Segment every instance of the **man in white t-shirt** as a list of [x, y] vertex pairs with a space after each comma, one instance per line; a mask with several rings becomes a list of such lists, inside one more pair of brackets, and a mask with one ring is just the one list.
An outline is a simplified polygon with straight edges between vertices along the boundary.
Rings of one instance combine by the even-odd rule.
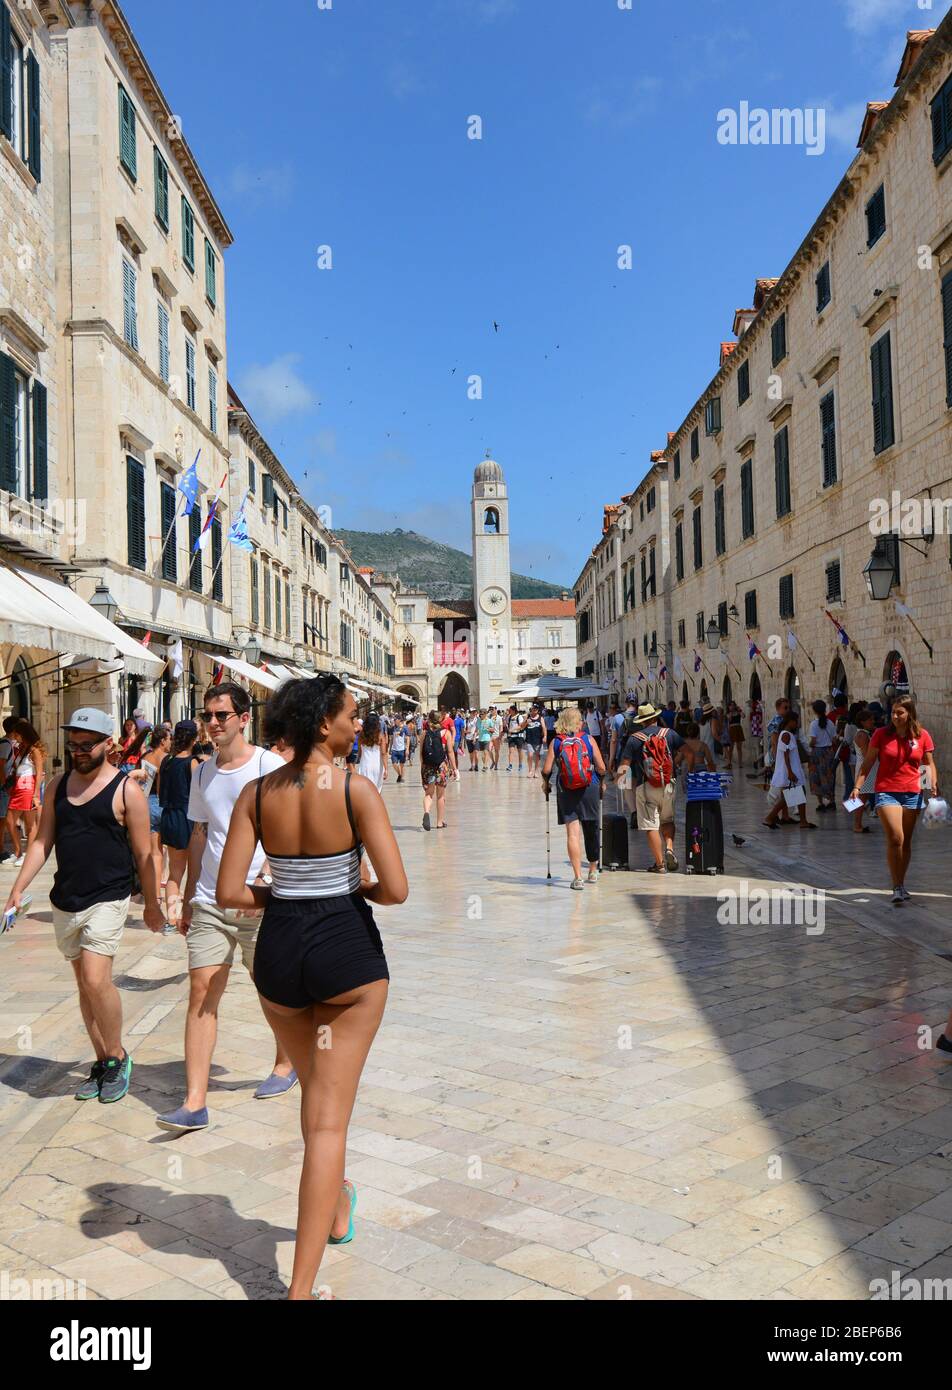
[[[245, 785], [285, 765], [280, 755], [250, 744], [244, 735], [251, 716], [251, 700], [248, 691], [236, 683], [224, 682], [205, 691], [204, 716], [217, 756], [197, 766], [192, 777], [187, 816], [193, 827], [189, 844], [188, 875], [180, 928], [187, 938], [190, 991], [185, 1033], [186, 1099], [181, 1108], [157, 1117], [158, 1126], [179, 1133], [208, 1126], [207, 1090], [217, 1031], [218, 1006], [225, 990], [237, 947], [248, 971], [253, 975], [254, 951], [261, 913], [218, 908], [215, 900], [218, 871], [234, 805]], [[297, 1079], [290, 1060], [278, 1046], [273, 1072], [255, 1093], [256, 1098], [268, 1098], [289, 1091]], [[270, 884], [264, 852], [258, 845], [246, 881]]]

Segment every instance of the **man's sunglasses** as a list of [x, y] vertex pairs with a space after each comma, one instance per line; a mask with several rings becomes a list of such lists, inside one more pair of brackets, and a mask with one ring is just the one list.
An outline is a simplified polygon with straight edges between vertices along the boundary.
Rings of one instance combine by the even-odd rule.
[[78, 743], [68, 740], [66, 741], [65, 746], [70, 753], [78, 753], [91, 752], [102, 743], [106, 741], [106, 736], [91, 743]]
[[237, 715], [238, 711], [230, 710], [231, 711], [215, 712], [203, 711], [202, 717], [206, 723], [225, 722], [232, 716]]

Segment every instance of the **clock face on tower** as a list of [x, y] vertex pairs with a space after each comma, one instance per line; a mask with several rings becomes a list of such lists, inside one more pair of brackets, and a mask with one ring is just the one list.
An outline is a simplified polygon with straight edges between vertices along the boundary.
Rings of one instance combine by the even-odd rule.
[[503, 611], [507, 601], [505, 592], [499, 586], [491, 586], [484, 590], [480, 598], [480, 605], [484, 611], [490, 614], [497, 614]]

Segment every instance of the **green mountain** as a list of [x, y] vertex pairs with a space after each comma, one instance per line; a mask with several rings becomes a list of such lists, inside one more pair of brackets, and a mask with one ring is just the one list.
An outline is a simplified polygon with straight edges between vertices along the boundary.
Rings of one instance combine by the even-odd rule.
[[[358, 566], [370, 566], [379, 571], [398, 575], [406, 588], [421, 590], [437, 601], [472, 598], [472, 559], [470, 555], [416, 533], [397, 528], [383, 533], [341, 529], [336, 532], [345, 543]], [[512, 598], [523, 599], [558, 597], [563, 591], [563, 586], [512, 573]]]

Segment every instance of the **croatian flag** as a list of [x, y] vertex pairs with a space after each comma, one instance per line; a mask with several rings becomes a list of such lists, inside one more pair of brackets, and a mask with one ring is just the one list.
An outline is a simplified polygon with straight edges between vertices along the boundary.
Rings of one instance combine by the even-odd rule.
[[216, 517], [219, 509], [221, 492], [227, 480], [226, 474], [214, 496], [210, 499], [206, 519], [202, 529], [192, 548], [193, 554], [206, 548], [212, 524]]
[[698, 652], [694, 651], [694, 672], [695, 674], [699, 673], [702, 668], [702, 660]]
[[752, 639], [748, 637], [748, 656], [750, 660], [753, 660], [756, 656], [761, 654], [760, 650]]
[[658, 679], [664, 681], [667, 676], [667, 667], [663, 660], [658, 670]]
[[201, 450], [199, 449], [192, 464], [183, 474], [178, 483], [178, 491], [182, 493], [185, 500], [184, 515], [190, 515], [196, 501], [199, 487], [197, 471], [197, 465]]
[[644, 675], [640, 672], [640, 668], [637, 673], [637, 679], [639, 683], [646, 683], [646, 679]]
[[218, 685], [222, 680], [224, 672], [224, 666], [220, 663], [215, 665], [213, 669], [212, 682], [213, 685]]

